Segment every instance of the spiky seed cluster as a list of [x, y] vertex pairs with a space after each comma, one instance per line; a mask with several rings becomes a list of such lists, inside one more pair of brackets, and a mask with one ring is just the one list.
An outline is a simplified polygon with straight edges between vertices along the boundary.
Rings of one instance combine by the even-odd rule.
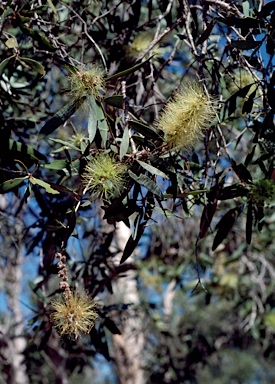
[[101, 94], [104, 90], [105, 86], [105, 73], [100, 67], [96, 66], [92, 66], [89, 70], [84, 70], [80, 69], [73, 73], [69, 76], [69, 80], [71, 84], [71, 94], [76, 98], [80, 98], [84, 96], [92, 96], [97, 99], [100, 98]]
[[97, 193], [106, 199], [118, 197], [122, 193], [125, 183], [126, 172], [126, 168], [124, 164], [115, 161], [113, 157], [108, 154], [104, 153], [100, 153], [93, 158], [85, 168], [83, 175], [83, 184], [87, 190], [91, 190]]
[[76, 340], [80, 334], [87, 334], [91, 331], [98, 316], [96, 309], [96, 304], [90, 299], [86, 293], [72, 292], [67, 298], [61, 298], [56, 300], [52, 302], [52, 309], [53, 311], [50, 318], [57, 330], [60, 335], [74, 336]]
[[[152, 33], [146, 32], [139, 32], [141, 33], [137, 34], [133, 41], [133, 42], [126, 46], [126, 53], [129, 57], [133, 59], [137, 59], [140, 54], [146, 50], [152, 41], [154, 37]], [[156, 55], [160, 55], [162, 50], [160, 49], [158, 44], [157, 44], [152, 48], [152, 52]]]
[[257, 203], [262, 203], [271, 201], [275, 196], [275, 185], [274, 181], [266, 179], [265, 179], [257, 181], [250, 186], [249, 197], [252, 202]]
[[170, 149], [188, 149], [194, 145], [198, 139], [203, 136], [203, 131], [208, 128], [209, 124], [215, 116], [216, 112], [216, 108], [213, 99], [208, 97], [200, 86], [194, 83], [190, 83], [186, 85], [169, 101], [156, 124], [156, 127], [164, 132], [164, 139]]

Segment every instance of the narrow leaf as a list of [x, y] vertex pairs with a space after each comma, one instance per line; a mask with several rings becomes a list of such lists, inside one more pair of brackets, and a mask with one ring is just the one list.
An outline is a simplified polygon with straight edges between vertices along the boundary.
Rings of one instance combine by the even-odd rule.
[[240, 179], [242, 181], [247, 182], [252, 181], [252, 177], [250, 173], [247, 168], [246, 168], [244, 164], [240, 163], [241, 164], [236, 164], [236, 162], [232, 159], [231, 158], [232, 167], [235, 172]]
[[217, 206], [217, 202], [216, 201], [213, 203], [209, 203], [205, 206], [201, 217], [200, 226], [199, 239], [201, 239], [205, 237], [209, 228], [214, 215], [216, 211]]
[[212, 248], [213, 252], [218, 246], [226, 237], [234, 224], [236, 220], [243, 208], [243, 206], [239, 206], [229, 210], [222, 218], [219, 222], [216, 227], [218, 230], [214, 239]]
[[141, 166], [152, 174], [169, 180], [169, 177], [164, 173], [158, 169], [153, 166], [146, 163], [142, 161], [138, 160], [137, 161]]
[[36, 185], [36, 184], [44, 188], [45, 188], [46, 192], [53, 194], [58, 194], [60, 193], [56, 190], [52, 188], [50, 184], [45, 182], [42, 180], [35, 178], [33, 176], [29, 178], [30, 182], [34, 185]]
[[20, 142], [9, 139], [9, 149], [10, 151], [19, 152], [22, 154], [24, 154], [28, 155], [31, 159], [35, 161], [44, 160], [44, 161], [47, 159], [45, 155], [42, 154], [38, 151], [31, 147]]
[[114, 106], [114, 107], [122, 109], [123, 107], [123, 96], [121, 95], [112, 95], [114, 96], [106, 97], [104, 100], [105, 103], [109, 105]]
[[153, 56], [150, 56], [148, 59], [134, 66], [133, 67], [123, 71], [116, 74], [112, 75], [105, 80], [108, 81], [114, 80], [121, 77], [124, 77], [129, 74], [134, 72], [142, 67], [149, 61], [150, 61]]
[[255, 153], [256, 145], [254, 145], [250, 153], [248, 153], [248, 155], [246, 157], [244, 165], [247, 167], [252, 161], [253, 159], [253, 157]]
[[18, 186], [25, 180], [29, 177], [26, 176], [24, 177], [16, 178], [9, 180], [8, 180], [4, 182], [0, 185], [0, 193], [2, 194], [7, 192]]
[[103, 146], [105, 147], [107, 142], [108, 134], [109, 127], [105, 118], [102, 107], [98, 105], [97, 105], [96, 111], [97, 109], [97, 117], [98, 121], [97, 122], [99, 131], [103, 142]]
[[231, 44], [234, 48], [236, 48], [240, 50], [248, 50], [253, 49], [258, 47], [261, 43], [260, 41], [248, 40], [233, 40], [232, 39]]
[[57, 143], [62, 144], [65, 148], [69, 148], [77, 151], [81, 151], [81, 149], [77, 147], [73, 144], [59, 139], [53, 138], [49, 138], [49, 140], [50, 140]]
[[25, 21], [23, 18], [24, 17], [19, 16], [21, 23], [19, 26], [23, 33], [31, 37], [37, 42], [41, 49], [44, 49], [52, 52], [55, 51], [56, 51], [56, 47], [55, 47], [46, 39], [47, 38], [37, 31], [24, 25]]
[[5, 44], [6, 44], [8, 48], [17, 48], [18, 46], [18, 44], [16, 39], [13, 35], [13, 37], [11, 37], [7, 40]]
[[129, 171], [129, 176], [138, 183], [143, 186], [147, 188], [148, 190], [162, 199], [163, 197], [163, 195], [160, 189], [155, 182], [145, 175], [140, 175], [138, 176], [135, 174], [130, 170]]
[[246, 226], [246, 240], [247, 244], [251, 244], [252, 235], [253, 217], [253, 207], [251, 202], [249, 202], [247, 208]]
[[65, 123], [76, 111], [83, 103], [85, 99], [85, 97], [80, 98], [82, 99], [73, 100], [71, 101], [66, 105], [59, 111], [48, 121], [46, 123], [41, 129], [38, 136], [38, 140], [40, 140], [51, 134], [53, 132], [61, 125]]
[[128, 150], [129, 146], [129, 131], [128, 126], [125, 126], [124, 130], [120, 147], [120, 161], [124, 157]]
[[133, 120], [129, 120], [128, 122], [131, 127], [136, 131], [140, 133], [146, 137], [146, 138], [155, 139], [160, 139], [162, 140], [161, 136], [158, 133], [148, 126], [138, 121]]
[[168, 218], [176, 216], [172, 213], [172, 212], [165, 209], [165, 210], [157, 206], [155, 206], [154, 209], [156, 211], [164, 216]]
[[3, 60], [0, 64], [0, 76], [1, 74], [4, 70], [5, 68], [8, 64], [11, 59], [15, 57], [15, 55], [13, 55]]
[[108, 328], [111, 333], [114, 334], [119, 334], [120, 336], [121, 332], [120, 331], [114, 322], [114, 321], [107, 317], [105, 317], [103, 325], [107, 328]]
[[55, 160], [50, 163], [43, 164], [43, 167], [47, 169], [60, 170], [61, 170], [67, 167], [69, 163], [68, 162], [67, 160]]
[[95, 98], [91, 96], [89, 99], [88, 103], [89, 107], [88, 118], [88, 130], [89, 140], [91, 144], [93, 142], [96, 135], [97, 127], [98, 126], [97, 121], [98, 123], [97, 116], [97, 107], [96, 103]]
[[225, 103], [220, 114], [220, 120], [223, 121], [227, 119], [241, 104], [242, 103], [244, 98], [247, 94], [250, 89], [250, 87], [255, 83], [252, 83], [234, 93]]
[[252, 110], [257, 89], [255, 89], [248, 98], [245, 102], [243, 106], [242, 111], [243, 114], [248, 113], [250, 113]]
[[215, 24], [216, 20], [214, 19], [213, 18], [206, 28], [199, 37], [196, 43], [196, 47], [197, 46], [203, 43], [209, 36]]
[[54, 17], [57, 22], [58, 19], [58, 14], [56, 9], [52, 1], [53, 0], [47, 0], [48, 3], [54, 14]]
[[38, 62], [32, 59], [23, 57], [18, 58], [18, 59], [21, 63], [24, 66], [30, 70], [31, 70], [40, 74], [43, 76], [47, 73], [46, 72], [43, 66]]
[[142, 224], [139, 224], [136, 232], [136, 236], [134, 240], [132, 236], [133, 235], [131, 235], [126, 244], [120, 263], [121, 264], [127, 260], [130, 257], [137, 246], [140, 239], [144, 231], [145, 227], [145, 223], [140, 223]]
[[236, 197], [247, 196], [248, 192], [247, 188], [240, 184], [235, 184], [223, 188], [220, 192], [219, 195], [219, 200], [223, 200], [232, 199]]

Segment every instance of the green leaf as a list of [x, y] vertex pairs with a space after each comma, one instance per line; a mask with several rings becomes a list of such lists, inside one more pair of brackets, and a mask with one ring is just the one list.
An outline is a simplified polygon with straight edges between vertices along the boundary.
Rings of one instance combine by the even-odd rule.
[[109, 331], [113, 334], [121, 334], [120, 330], [118, 328], [114, 322], [114, 321], [107, 317], [105, 317], [103, 325], [104, 326], [109, 329]]
[[252, 148], [251, 152], [247, 154], [244, 164], [246, 168], [252, 161], [255, 153], [256, 147], [256, 146], [255, 144]]
[[220, 120], [221, 122], [226, 120], [230, 115], [234, 113], [236, 109], [240, 106], [248, 92], [249, 92], [250, 88], [255, 83], [252, 83], [234, 93], [225, 103], [221, 111], [220, 116]]
[[0, 25], [1, 29], [4, 22], [8, 16], [14, 13], [13, 9], [10, 7], [6, 7], [1, 16], [0, 23]]
[[24, 34], [31, 37], [38, 43], [39, 47], [39, 48], [47, 50], [52, 52], [56, 51], [56, 47], [53, 46], [42, 34], [35, 30], [24, 25], [24, 23], [30, 21], [26, 19], [26, 21], [23, 17], [19, 16], [18, 15], [18, 19], [19, 19], [21, 23], [19, 25], [20, 28]]
[[255, 89], [249, 96], [247, 100], [245, 101], [243, 106], [242, 111], [243, 114], [248, 113], [250, 113], [252, 110], [254, 102], [254, 99], [256, 95], [257, 89]]
[[46, 192], [53, 194], [59, 194], [60, 192], [52, 188], [50, 184], [45, 182], [42, 180], [35, 178], [32, 175], [29, 179], [32, 184], [34, 185], [38, 185], [44, 188], [45, 188]]
[[124, 157], [128, 150], [129, 146], [129, 131], [128, 126], [125, 126], [124, 130], [120, 147], [120, 161]]
[[105, 80], [108, 81], [114, 80], [121, 77], [124, 77], [129, 74], [134, 72], [142, 67], [149, 61], [150, 61], [153, 56], [153, 55], [146, 60], [134, 66], [133, 67], [123, 71], [116, 74], [112, 75]]
[[237, 218], [241, 212], [243, 208], [243, 206], [239, 206], [229, 210], [222, 218], [219, 222], [216, 227], [218, 230], [214, 239], [212, 248], [213, 252], [218, 246], [226, 237], [234, 224]]
[[8, 180], [4, 182], [0, 185], [0, 193], [2, 194], [7, 192], [20, 185], [25, 180], [29, 177], [27, 176], [23, 177], [21, 177]]
[[219, 196], [219, 200], [223, 200], [232, 199], [236, 197], [240, 197], [247, 196], [248, 192], [247, 188], [240, 184], [235, 184], [225, 187], [220, 191]]
[[247, 244], [251, 244], [252, 235], [253, 217], [253, 207], [251, 202], [249, 202], [247, 208], [246, 226], [246, 240]]
[[247, 40], [231, 40], [231, 45], [235, 48], [236, 48], [240, 50], [250, 50], [256, 48], [262, 43], [261, 41]]
[[157, 206], [156, 207], [155, 205], [154, 210], [168, 218], [176, 216], [170, 211], [166, 210], [165, 210]]
[[38, 151], [27, 145], [26, 145], [23, 143], [9, 139], [9, 150], [11, 151], [18, 152], [24, 155], [25, 154], [29, 157], [34, 161], [37, 162], [40, 160], [44, 160], [45, 161], [47, 159], [45, 155], [42, 154]]
[[65, 123], [69, 118], [71, 116], [76, 112], [83, 103], [86, 98], [87, 97], [82, 97], [82, 98], [74, 100], [71, 101], [67, 104], [60, 110], [49, 120], [46, 123], [41, 129], [38, 136], [38, 140], [40, 140], [51, 134], [53, 132], [61, 125]]
[[29, 58], [19, 57], [18, 58], [18, 59], [23, 66], [30, 70], [38, 73], [42, 75], [43, 77], [46, 73], [46, 72], [43, 66], [38, 62], [34, 60]]
[[231, 158], [232, 168], [237, 175], [240, 179], [241, 181], [248, 182], [252, 181], [252, 177], [250, 173], [244, 164], [241, 164], [243, 163], [238, 164], [232, 159]]
[[3, 60], [0, 64], [0, 76], [11, 59], [15, 57], [15, 55], [13, 55]]
[[203, 43], [209, 36], [215, 24], [216, 20], [214, 19], [212, 19], [206, 28], [199, 37], [196, 43], [196, 47], [197, 46]]
[[106, 145], [108, 134], [109, 127], [105, 118], [105, 116], [102, 107], [96, 103], [97, 124], [103, 143], [104, 147], [106, 146]]
[[112, 95], [114, 96], [106, 97], [104, 100], [105, 103], [109, 105], [114, 106], [114, 107], [122, 109], [123, 107], [123, 96], [121, 95]]
[[47, 0], [48, 3], [50, 8], [51, 8], [54, 14], [54, 18], [56, 21], [60, 18], [58, 18], [58, 14], [56, 9], [52, 1], [53, 0]]
[[72, 143], [64, 141], [60, 139], [53, 138], [49, 138], [49, 140], [50, 140], [57, 143], [62, 144], [65, 148], [69, 148], [77, 151], [81, 151], [81, 149], [77, 147]]
[[138, 160], [137, 161], [141, 166], [152, 174], [169, 180], [169, 177], [164, 173], [158, 169], [153, 166], [146, 163], [142, 161]]
[[135, 249], [136, 248], [141, 237], [144, 231], [145, 227], [145, 223], [144, 222], [140, 224], [139, 224], [137, 229], [135, 238], [133, 240], [132, 234], [128, 240], [124, 249], [124, 251], [120, 261], [120, 264], [124, 263], [132, 254]]
[[90, 143], [92, 143], [93, 142], [96, 135], [97, 127], [97, 117], [96, 102], [94, 97], [92, 96], [91, 96], [88, 101], [89, 108], [88, 117], [88, 135]]
[[18, 46], [18, 44], [16, 39], [13, 35], [13, 37], [11, 37], [4, 43], [6, 44], [8, 48], [17, 48]]
[[201, 239], [205, 237], [207, 233], [214, 215], [216, 211], [217, 206], [217, 202], [216, 201], [213, 203], [209, 203], [204, 207], [201, 218], [200, 222], [200, 226], [199, 239]]
[[61, 170], [67, 167], [69, 163], [67, 160], [55, 160], [50, 163], [46, 163], [42, 165], [44, 168], [48, 169], [57, 170]]
[[147, 138], [155, 139], [159, 139], [163, 140], [159, 134], [151, 128], [148, 126], [138, 121], [133, 120], [129, 120], [128, 123], [134, 130], [140, 133], [146, 137]]
[[174, 195], [170, 193], [164, 194], [164, 198], [184, 198], [190, 196], [195, 196], [206, 192], [210, 192], [206, 189], [202, 190], [200, 190], [188, 191], [183, 193], [179, 193]]
[[148, 190], [162, 199], [163, 197], [163, 195], [160, 189], [155, 182], [145, 175], [140, 175], [138, 176], [135, 174], [130, 170], [128, 172], [130, 177], [138, 183], [143, 186], [147, 188]]
[[257, 28], [259, 25], [259, 21], [256, 19], [249, 17], [242, 18], [238, 18], [235, 16], [228, 16], [230, 17], [222, 18], [218, 18], [216, 19], [227, 25], [234, 26], [238, 28]]

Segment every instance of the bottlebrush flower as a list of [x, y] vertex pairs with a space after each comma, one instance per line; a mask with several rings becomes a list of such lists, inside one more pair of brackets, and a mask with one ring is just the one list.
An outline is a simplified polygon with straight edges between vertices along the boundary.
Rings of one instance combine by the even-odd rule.
[[114, 198], [119, 196], [123, 190], [125, 183], [126, 172], [126, 168], [124, 164], [117, 162], [113, 157], [108, 154], [104, 153], [100, 153], [93, 158], [92, 159], [85, 168], [82, 178], [83, 184], [87, 190], [91, 190], [98, 193], [106, 199], [110, 198]]
[[275, 184], [273, 180], [265, 179], [261, 179], [263, 180], [259, 180], [254, 183], [250, 185], [249, 197], [252, 202], [257, 203], [262, 203], [272, 201], [273, 198], [274, 200], [275, 194]]
[[[139, 56], [141, 54], [146, 50], [153, 40], [154, 36], [155, 35], [150, 32], [144, 31], [146, 32], [141, 32], [137, 34], [132, 42], [133, 43], [128, 44], [125, 48], [127, 56], [131, 58], [132, 59], [137, 59]], [[155, 56], [160, 56], [163, 50], [161, 48], [160, 49], [158, 44], [155, 44], [151, 51]]]
[[197, 140], [203, 136], [203, 131], [208, 128], [209, 124], [215, 116], [216, 112], [216, 108], [212, 99], [208, 97], [200, 86], [194, 83], [189, 83], [184, 86], [167, 104], [162, 113], [159, 119], [156, 123], [156, 127], [164, 132], [164, 139], [170, 149], [183, 149], [187, 150], [195, 144]]
[[104, 70], [94, 64], [90, 69], [86, 70], [80, 69], [73, 73], [69, 76], [69, 80], [71, 84], [71, 93], [74, 97], [78, 99], [84, 96], [92, 96], [96, 99], [100, 98], [101, 94], [104, 90], [105, 86], [105, 75]]
[[86, 334], [90, 332], [93, 327], [98, 315], [96, 311], [96, 304], [90, 299], [86, 293], [81, 294], [75, 291], [71, 293], [68, 297], [64, 298], [63, 297], [52, 302], [52, 309], [53, 311], [50, 318], [56, 328], [58, 332], [62, 337], [64, 335], [73, 336], [76, 340], [81, 333]]

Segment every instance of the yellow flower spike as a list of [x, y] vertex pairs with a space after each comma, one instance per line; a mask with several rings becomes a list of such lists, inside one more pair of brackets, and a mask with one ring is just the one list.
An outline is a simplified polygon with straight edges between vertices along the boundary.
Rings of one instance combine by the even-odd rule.
[[[125, 47], [127, 56], [128, 56], [133, 59], [137, 59], [141, 53], [142, 53], [146, 50], [153, 40], [154, 36], [153, 32], [149, 32], [145, 31], [146, 32], [141, 32], [136, 35], [132, 43], [131, 43]], [[155, 56], [160, 56], [163, 50], [161, 48], [160, 49], [158, 44], [157, 44], [152, 48], [152, 52]]]
[[73, 292], [66, 298], [58, 299], [52, 302], [52, 309], [53, 311], [50, 318], [56, 328], [58, 333], [62, 336], [66, 335], [69, 336], [73, 336], [76, 340], [80, 334], [87, 334], [91, 331], [98, 316], [96, 309], [96, 304], [90, 299], [86, 293]]
[[105, 88], [105, 72], [99, 66], [93, 65], [90, 69], [86, 70], [80, 69], [73, 73], [69, 76], [69, 80], [71, 84], [71, 93], [76, 99], [80, 98], [84, 96], [92, 96], [96, 99], [100, 98], [102, 93]]
[[82, 178], [83, 185], [84, 185], [86, 190], [92, 190], [93, 192], [97, 192], [106, 199], [118, 197], [122, 192], [125, 184], [126, 170], [126, 166], [121, 163], [115, 161], [115, 159], [108, 154], [104, 153], [100, 153], [93, 158], [92, 159], [85, 168]]
[[167, 104], [160, 116], [159, 120], [155, 124], [158, 129], [164, 131], [164, 139], [170, 149], [183, 149], [187, 150], [195, 144], [203, 135], [203, 131], [208, 128], [210, 122], [212, 121], [216, 114], [216, 108], [213, 99], [209, 98], [201, 87], [195, 83], [189, 83], [184, 86]]

